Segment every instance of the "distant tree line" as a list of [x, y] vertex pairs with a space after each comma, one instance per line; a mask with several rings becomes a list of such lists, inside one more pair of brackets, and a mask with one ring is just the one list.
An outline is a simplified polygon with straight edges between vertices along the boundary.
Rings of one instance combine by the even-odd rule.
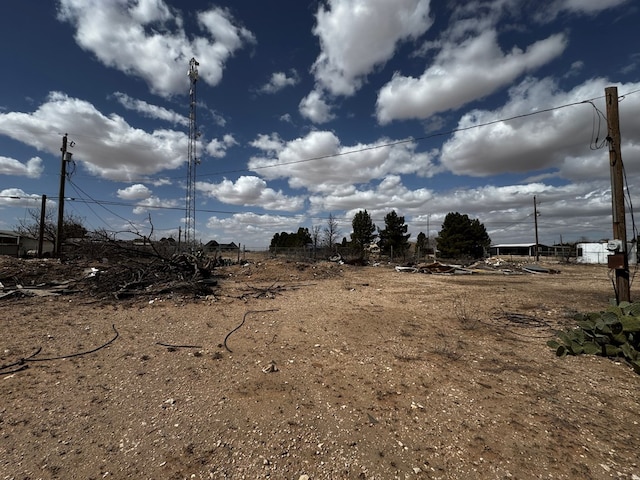
[[291, 233], [283, 232], [275, 234], [272, 239], [270, 245], [271, 250], [278, 248], [289, 248], [304, 247], [310, 245], [312, 242], [312, 238], [308, 228], [300, 227], [296, 233]]
[[[324, 226], [314, 225], [311, 230], [302, 226], [295, 232], [282, 232], [274, 234], [269, 245], [271, 251], [281, 248], [307, 248], [315, 250], [326, 247], [330, 252], [340, 247], [345, 248], [363, 258], [367, 256], [373, 246], [383, 254], [405, 259], [410, 249], [408, 227], [403, 216], [398, 215], [394, 209], [385, 215], [383, 228], [375, 226], [367, 209], [356, 212], [351, 222], [352, 230], [349, 241], [345, 236], [339, 243], [341, 233], [337, 219], [331, 213]], [[439, 257], [446, 259], [477, 259], [487, 255], [491, 241], [484, 225], [478, 220], [457, 212], [447, 213], [435, 242]], [[83, 238], [91, 234], [84, 226], [81, 219], [66, 215], [63, 226], [63, 239], [72, 238]], [[35, 238], [38, 237], [40, 226], [40, 210], [30, 210], [28, 218], [22, 219], [16, 229], [21, 234]], [[433, 252], [433, 247], [424, 232], [419, 232], [416, 238], [415, 247], [416, 252], [428, 254]], [[55, 242], [56, 230], [51, 211], [46, 213], [43, 225], [45, 239]]]
[[[405, 258], [410, 250], [408, 227], [403, 216], [398, 215], [394, 209], [384, 217], [384, 228], [377, 227], [366, 209], [357, 212], [352, 219], [352, 231], [349, 242], [345, 236], [339, 244], [338, 239], [341, 233], [336, 219], [331, 213], [324, 227], [314, 226], [311, 232], [306, 228], [299, 228], [296, 233], [281, 232], [274, 235], [270, 245], [271, 249], [282, 247], [290, 248], [307, 246], [315, 249], [323, 247], [331, 251], [338, 247], [348, 248], [357, 255], [364, 258], [375, 244], [382, 254]], [[440, 257], [451, 259], [477, 259], [487, 255], [491, 241], [484, 225], [477, 219], [472, 219], [465, 215], [456, 212], [447, 214], [435, 243]], [[434, 250], [424, 232], [418, 232], [415, 244], [416, 251], [428, 254]]]

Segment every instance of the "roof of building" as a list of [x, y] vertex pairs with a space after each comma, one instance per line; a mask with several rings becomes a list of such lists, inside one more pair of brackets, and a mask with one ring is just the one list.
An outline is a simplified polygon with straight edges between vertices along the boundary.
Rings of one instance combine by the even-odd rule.
[[234, 242], [228, 243], [219, 243], [215, 240], [211, 240], [205, 244], [205, 246], [210, 247], [220, 247], [237, 248], [237, 246]]
[[[490, 248], [508, 248], [508, 247], [512, 248], [516, 247], [525, 248], [532, 247], [536, 245], [535, 242], [533, 243], [519, 243], [505, 244], [501, 244], [491, 245]], [[547, 246], [545, 245], [540, 243], [537, 245], [542, 246]]]

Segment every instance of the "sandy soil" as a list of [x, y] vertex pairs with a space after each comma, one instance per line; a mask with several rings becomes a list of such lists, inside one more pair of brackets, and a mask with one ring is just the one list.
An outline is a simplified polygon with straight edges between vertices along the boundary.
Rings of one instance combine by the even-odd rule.
[[6, 367], [0, 377], [0, 479], [349, 479], [606, 479], [640, 479], [640, 378], [623, 362], [589, 356], [556, 358], [546, 343], [556, 330], [573, 324], [573, 313], [604, 309], [613, 293], [606, 266], [553, 265], [561, 274], [504, 274], [490, 270], [472, 275], [433, 275], [397, 272], [391, 266], [357, 267], [326, 262], [311, 264], [274, 259], [217, 269], [220, 284], [214, 295], [194, 300], [171, 294], [112, 303], [79, 293], [50, 297], [10, 297], [0, 300], [0, 364]]

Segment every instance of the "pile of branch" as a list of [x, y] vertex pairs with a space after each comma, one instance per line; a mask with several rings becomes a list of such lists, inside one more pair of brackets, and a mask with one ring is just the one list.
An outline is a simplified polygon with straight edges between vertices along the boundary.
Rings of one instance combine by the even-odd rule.
[[18, 295], [58, 295], [68, 293], [84, 292], [99, 298], [115, 298], [119, 300], [139, 295], [153, 296], [166, 293], [182, 293], [196, 296], [211, 294], [218, 281], [212, 278], [215, 260], [204, 256], [200, 250], [194, 254], [182, 251], [175, 242], [153, 241], [153, 224], [149, 215], [150, 235], [144, 235], [132, 224], [133, 230], [128, 232], [139, 239], [135, 241], [119, 241], [105, 231], [95, 231], [92, 235], [74, 242], [66, 242], [60, 260], [25, 262], [20, 259], [10, 262], [0, 262], [0, 298]]
[[139, 259], [131, 258], [126, 262], [120, 262], [100, 272], [95, 276], [94, 287], [95, 293], [103, 292], [118, 299], [122, 299], [140, 295], [154, 296], [169, 293], [193, 294], [195, 296], [212, 294], [212, 288], [218, 283], [212, 278], [213, 267], [209, 259], [202, 259], [188, 253], [175, 254], [167, 259], [160, 257], [149, 259]]

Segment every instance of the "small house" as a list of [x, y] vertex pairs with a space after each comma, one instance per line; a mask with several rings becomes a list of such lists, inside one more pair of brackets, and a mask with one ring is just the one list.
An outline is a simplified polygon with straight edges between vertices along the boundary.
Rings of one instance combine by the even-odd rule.
[[219, 255], [222, 252], [233, 252], [238, 251], [239, 247], [233, 242], [227, 244], [219, 243], [215, 240], [211, 240], [206, 244], [204, 246], [204, 252], [206, 253]]

